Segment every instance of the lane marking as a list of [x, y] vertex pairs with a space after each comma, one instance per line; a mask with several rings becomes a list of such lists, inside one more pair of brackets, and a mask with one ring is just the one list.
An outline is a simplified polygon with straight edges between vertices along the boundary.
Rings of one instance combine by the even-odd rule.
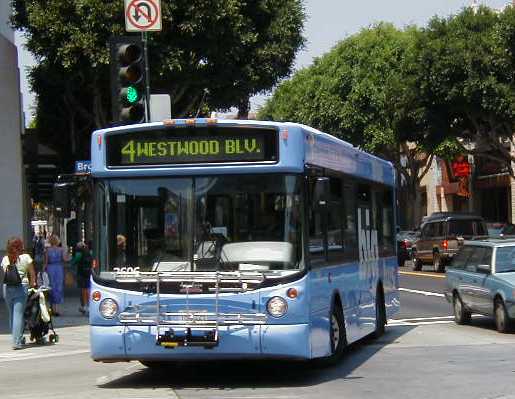
[[35, 354], [35, 352], [29, 352], [23, 353], [23, 351], [11, 353], [13, 355], [8, 357], [5, 355], [0, 359], [0, 363], [3, 363], [16, 361], [29, 360], [51, 358], [56, 357], [76, 355], [79, 354], [89, 353], [91, 351], [88, 349], [81, 350], [77, 350], [60, 352], [55, 352], [43, 354]]
[[445, 295], [441, 293], [430, 292], [426, 291], [416, 290], [404, 288], [399, 288], [399, 291], [402, 291], [410, 293], [418, 294], [426, 296], [445, 297]]
[[452, 320], [433, 320], [435, 321], [431, 321], [423, 322], [424, 321], [416, 322], [398, 322], [400, 323], [394, 322], [390, 323], [387, 325], [394, 326], [417, 326], [428, 325], [447, 324], [451, 324], [455, 322]]
[[391, 319], [388, 321], [397, 322], [413, 322], [431, 320], [451, 319], [455, 318], [454, 317], [453, 315], [447, 315], [449, 316], [445, 316], [425, 317], [412, 318], [400, 319]]
[[429, 277], [436, 278], [445, 279], [445, 274], [434, 274], [426, 272], [421, 272], [403, 271], [399, 271], [399, 274], [404, 275], [421, 276], [425, 277]]

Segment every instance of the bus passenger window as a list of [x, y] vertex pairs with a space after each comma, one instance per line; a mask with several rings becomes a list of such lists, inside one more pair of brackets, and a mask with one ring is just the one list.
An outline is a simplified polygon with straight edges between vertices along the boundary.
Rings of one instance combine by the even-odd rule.
[[344, 198], [344, 210], [345, 214], [344, 221], [344, 234], [345, 262], [357, 261], [358, 257], [358, 245], [356, 221], [356, 186], [351, 182], [346, 182], [343, 194]]
[[344, 234], [344, 210], [342, 187], [343, 189], [343, 180], [339, 177], [330, 177], [330, 193], [328, 201], [328, 251], [329, 263], [334, 264], [343, 263], [345, 259], [345, 248], [343, 240]]
[[373, 227], [377, 230], [378, 238], [378, 249], [380, 257], [387, 256], [393, 256], [394, 252], [394, 238], [393, 233], [394, 229], [393, 222], [393, 201], [391, 189], [381, 188], [377, 188], [374, 193], [373, 220]]

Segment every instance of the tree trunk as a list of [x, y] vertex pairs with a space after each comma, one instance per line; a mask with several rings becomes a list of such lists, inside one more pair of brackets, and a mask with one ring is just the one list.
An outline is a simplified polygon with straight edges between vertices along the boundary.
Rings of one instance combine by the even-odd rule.
[[420, 226], [421, 222], [421, 200], [422, 200], [420, 191], [416, 182], [410, 182], [406, 188], [407, 192], [408, 205], [407, 214], [407, 225], [411, 230]]

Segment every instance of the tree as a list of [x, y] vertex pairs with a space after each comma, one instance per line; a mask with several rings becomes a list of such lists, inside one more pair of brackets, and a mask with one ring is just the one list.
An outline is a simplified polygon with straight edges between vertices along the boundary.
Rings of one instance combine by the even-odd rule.
[[414, 94], [413, 85], [416, 79], [412, 63], [416, 61], [414, 39], [417, 29], [411, 27], [401, 32], [390, 24], [380, 24], [366, 29], [340, 42], [332, 51], [315, 61], [314, 65], [298, 73], [290, 80], [283, 83], [261, 110], [259, 117], [264, 119], [291, 120], [307, 124], [328, 132], [393, 162], [406, 191], [405, 203], [409, 210], [408, 224], [415, 227], [420, 221], [420, 181], [427, 174], [433, 158], [432, 151], [434, 144], [426, 140], [427, 128], [424, 109]]
[[458, 15], [448, 18], [433, 18], [427, 27], [421, 31], [416, 40], [417, 54], [418, 52], [417, 94], [425, 109], [431, 138], [436, 142], [446, 140], [456, 147], [455, 151], [493, 159], [504, 164], [514, 177], [512, 165], [515, 158], [513, 151], [515, 123], [515, 36], [515, 7], [508, 7], [501, 13], [485, 7], [480, 7], [476, 12], [470, 8], [466, 8]]
[[[149, 34], [149, 44], [152, 92], [171, 94], [173, 115], [177, 117], [196, 115], [198, 110], [207, 104], [210, 109], [227, 109], [233, 106], [238, 106], [243, 117], [248, 111], [249, 96], [268, 90], [289, 73], [296, 53], [303, 45], [302, 29], [304, 17], [301, 0], [178, 0], [173, 2], [162, 2], [163, 32]], [[87, 138], [93, 128], [105, 127], [110, 121], [110, 94], [107, 80], [109, 59], [108, 40], [112, 35], [124, 35], [123, 0], [12, 0], [13, 13], [12, 25], [26, 34], [28, 48], [40, 63], [32, 72], [31, 80], [38, 102], [36, 113], [39, 128], [44, 136], [53, 138], [50, 142], [61, 143], [61, 153], [68, 143], [88, 141], [74, 136], [84, 130]], [[56, 121], [63, 130], [56, 130], [51, 119], [60, 114], [66, 121]], [[73, 135], [67, 140], [61, 140], [65, 131]]]

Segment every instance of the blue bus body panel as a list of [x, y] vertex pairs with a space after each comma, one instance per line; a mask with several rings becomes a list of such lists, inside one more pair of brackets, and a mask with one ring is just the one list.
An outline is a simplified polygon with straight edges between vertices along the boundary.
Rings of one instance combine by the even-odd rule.
[[[219, 313], [239, 313], [266, 312], [267, 300], [278, 295], [288, 300], [288, 312], [284, 317], [278, 318], [269, 317], [266, 325], [220, 327], [220, 344], [211, 350], [198, 347], [182, 347], [170, 349], [156, 345], [156, 326], [124, 325], [115, 320], [106, 320], [99, 313], [99, 302], [90, 301], [91, 342], [92, 356], [94, 360], [114, 360], [157, 359], [172, 360], [228, 358], [273, 357], [307, 359], [311, 357], [308, 316], [309, 298], [305, 276], [298, 281], [291, 283], [238, 294], [219, 294]], [[215, 311], [215, 295], [183, 295], [161, 294], [159, 303], [170, 312], [185, 310], [196, 310]], [[116, 299], [122, 310], [129, 306], [139, 305], [156, 306], [155, 295], [109, 288], [100, 286], [93, 281], [91, 291], [100, 291], [103, 298], [111, 298]], [[296, 299], [291, 299], [286, 296], [286, 291], [294, 286], [299, 294]]]
[[396, 256], [373, 261], [377, 265], [355, 262], [312, 270], [309, 274], [309, 281], [311, 297], [311, 304], [310, 313], [311, 327], [310, 340], [312, 344], [312, 358], [326, 356], [330, 354], [329, 336], [331, 307], [335, 295], [339, 296], [343, 310], [347, 339], [350, 344], [375, 331], [375, 303], [377, 286], [380, 281], [383, 286], [387, 316], [389, 318], [399, 311], [399, 304], [397, 262]]
[[306, 135], [306, 148], [305, 161], [306, 163], [342, 172], [354, 176], [359, 177], [391, 186], [395, 186], [395, 177], [391, 163], [367, 153], [359, 150], [351, 145], [335, 137], [306, 126], [301, 127]]

